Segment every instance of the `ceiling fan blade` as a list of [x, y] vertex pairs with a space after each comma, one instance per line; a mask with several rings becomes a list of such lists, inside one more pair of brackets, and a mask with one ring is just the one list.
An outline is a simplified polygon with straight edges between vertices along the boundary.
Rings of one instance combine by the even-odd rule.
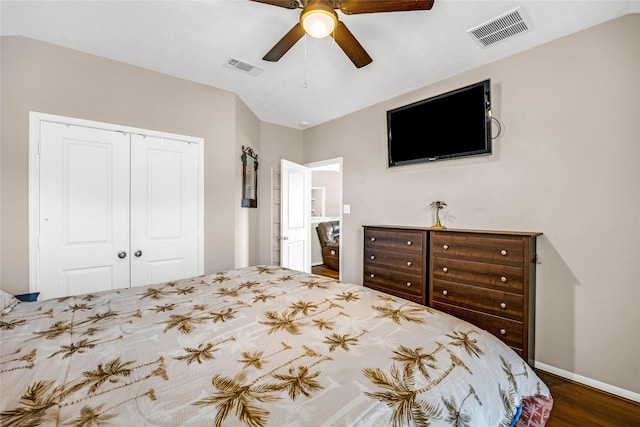
[[250, 0], [252, 1], [266, 4], [285, 8], [290, 9], [295, 9], [299, 8], [300, 5], [299, 5], [298, 1], [294, 0]]
[[290, 29], [272, 48], [262, 59], [266, 61], [274, 62], [278, 61], [297, 41], [304, 36], [305, 32], [301, 24], [299, 22]]
[[342, 21], [339, 21], [334, 33], [334, 37], [336, 42], [358, 69], [372, 62], [372, 59], [358, 41], [344, 24]]
[[434, 0], [348, 0], [339, 0], [338, 2], [340, 10], [347, 15], [352, 14], [388, 12], [401, 11], [430, 10], [434, 4]]

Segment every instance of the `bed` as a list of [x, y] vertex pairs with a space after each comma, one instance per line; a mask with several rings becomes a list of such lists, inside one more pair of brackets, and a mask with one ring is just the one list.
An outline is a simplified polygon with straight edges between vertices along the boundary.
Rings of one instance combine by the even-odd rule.
[[544, 425], [553, 404], [549, 390], [528, 365], [497, 338], [464, 321], [432, 309], [357, 285], [274, 266], [254, 266], [168, 283], [15, 305], [0, 316], [1, 360], [0, 425], [151, 426], [479, 426]]

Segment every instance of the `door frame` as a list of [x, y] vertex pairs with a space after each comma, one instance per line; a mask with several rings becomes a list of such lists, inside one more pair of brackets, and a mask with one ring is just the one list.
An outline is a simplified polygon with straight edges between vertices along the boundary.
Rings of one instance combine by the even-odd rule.
[[[344, 234], [344, 223], [343, 219], [344, 207], [344, 166], [343, 157], [338, 157], [304, 164], [313, 172], [313, 169], [317, 169], [325, 166], [337, 164], [339, 165], [339, 169], [340, 185], [339, 184], [340, 192], [339, 199], [340, 205], [339, 218], [341, 230], [340, 231], [341, 236], [340, 240], [339, 261], [339, 280], [342, 280], [343, 276], [343, 264], [344, 240], [342, 237]], [[311, 221], [311, 217], [309, 217], [309, 224]]]
[[42, 121], [92, 128], [129, 134], [136, 134], [174, 140], [197, 144], [198, 151], [198, 219], [197, 236], [198, 244], [197, 275], [204, 275], [204, 139], [201, 138], [126, 126], [44, 113], [29, 111], [29, 155], [28, 168], [29, 182], [28, 186], [29, 190], [29, 292], [37, 292], [39, 284], [38, 272], [39, 268], [39, 210], [40, 191], [39, 187], [40, 175], [39, 153], [40, 149], [40, 125]]

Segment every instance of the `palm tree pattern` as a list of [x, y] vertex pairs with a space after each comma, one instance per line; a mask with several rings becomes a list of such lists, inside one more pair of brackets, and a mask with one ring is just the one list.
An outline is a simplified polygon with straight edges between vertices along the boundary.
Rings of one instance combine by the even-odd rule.
[[122, 425], [247, 426], [312, 425], [321, 421], [327, 425], [434, 426], [508, 426], [523, 397], [535, 394], [548, 395], [548, 390], [522, 360], [495, 338], [469, 324], [420, 305], [354, 285], [273, 266], [258, 266], [154, 285], [25, 304], [0, 317], [0, 384], [0, 426], [99, 426]]

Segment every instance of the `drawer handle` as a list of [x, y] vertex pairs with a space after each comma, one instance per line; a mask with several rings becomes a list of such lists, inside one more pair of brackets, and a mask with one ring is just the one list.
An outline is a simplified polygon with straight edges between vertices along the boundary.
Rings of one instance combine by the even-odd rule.
[[504, 329], [500, 329], [500, 331], [499, 331], [502, 336], [503, 334], [503, 336], [507, 334], [507, 331]]
[[442, 270], [445, 274], [446, 273], [448, 272], [448, 268], [447, 267], [443, 267]]
[[371, 237], [370, 240], [372, 242], [376, 241], [376, 238], [375, 237]]
[[507, 304], [503, 302], [501, 304], [500, 302], [500, 307], [501, 309], [505, 309], [507, 308]]
[[500, 254], [503, 256], [506, 256], [507, 255], [507, 251], [505, 250], [501, 250]]
[[412, 245], [412, 241], [407, 241], [407, 245], [410, 246]]
[[447, 290], [443, 290], [442, 293], [445, 297], [446, 296], [448, 295], [448, 291]]
[[501, 282], [506, 283], [507, 281], [507, 277], [503, 276], [500, 278]]
[[412, 283], [411, 282], [407, 282], [406, 285], [407, 287], [411, 287], [412, 285]]
[[445, 250], [449, 249], [449, 245], [445, 244], [444, 246], [443, 244], [443, 249]]
[[336, 253], [336, 251], [335, 250], [331, 250], [330, 253], [331, 255], [335, 255]]
[[371, 279], [375, 278], [375, 274], [371, 273], [370, 276], [370, 278], [373, 278]]
[[409, 268], [410, 267], [412, 266], [412, 262], [411, 261], [407, 261], [406, 264]]
[[371, 260], [375, 260], [376, 258], [376, 256], [375, 255], [371, 255], [370, 258]]

